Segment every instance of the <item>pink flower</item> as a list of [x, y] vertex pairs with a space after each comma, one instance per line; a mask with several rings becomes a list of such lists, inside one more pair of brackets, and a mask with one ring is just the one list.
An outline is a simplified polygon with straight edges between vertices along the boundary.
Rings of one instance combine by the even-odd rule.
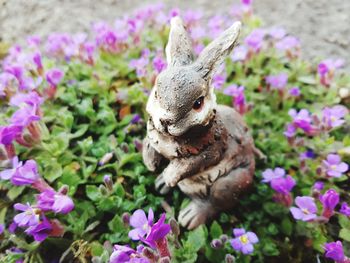
[[285, 170], [282, 168], [278, 167], [273, 170], [271, 169], [266, 169], [262, 174], [263, 178], [262, 182], [267, 183], [267, 182], [271, 182], [274, 179], [283, 178], [286, 174]]
[[284, 28], [278, 27], [274, 27], [270, 29], [268, 33], [271, 37], [278, 40], [278, 39], [282, 39], [286, 34], [286, 32]]
[[259, 242], [259, 240], [257, 236], [254, 232], [247, 232], [242, 228], [236, 228], [232, 230], [235, 237], [235, 238], [230, 241], [232, 247], [237, 251], [241, 252], [246, 255], [249, 254], [253, 253], [254, 249], [253, 245]]
[[70, 212], [74, 209], [74, 204], [71, 198], [64, 194], [55, 192], [54, 190], [48, 189], [37, 195], [37, 199], [38, 203], [37, 205], [41, 210], [46, 211], [52, 211], [56, 213], [66, 214]]
[[60, 83], [64, 76], [64, 72], [62, 70], [55, 68], [51, 69], [46, 72], [46, 79], [49, 84], [55, 87]]
[[343, 202], [339, 211], [340, 213], [346, 216], [350, 217], [350, 206], [345, 202]]
[[294, 97], [299, 97], [301, 93], [299, 87], [291, 87], [293, 88], [289, 89], [289, 94]]
[[322, 114], [323, 114], [322, 121], [328, 129], [335, 128], [340, 126], [346, 121], [343, 119], [348, 113], [348, 109], [345, 107], [341, 105], [336, 105], [331, 108], [327, 107], [323, 109]]
[[296, 38], [292, 36], [287, 36], [277, 42], [276, 41], [275, 47], [279, 50], [286, 51], [298, 48], [300, 48], [300, 41]]
[[41, 211], [38, 209], [33, 207], [28, 204], [26, 205], [18, 203], [13, 206], [17, 210], [23, 211], [23, 212], [18, 214], [14, 217], [14, 221], [18, 226], [23, 227], [34, 226], [38, 224], [39, 224], [40, 220]]
[[295, 180], [289, 175], [288, 175], [284, 178], [275, 178], [271, 180], [271, 188], [277, 192], [286, 195], [290, 194], [289, 193], [293, 188], [296, 184]]
[[322, 215], [327, 218], [329, 218], [334, 214], [334, 210], [335, 208], [339, 202], [339, 194], [334, 190], [333, 189], [329, 189], [322, 195], [320, 195], [319, 199], [322, 204], [323, 204], [323, 208]]
[[245, 44], [249, 47], [255, 52], [259, 52], [263, 45], [263, 41], [266, 33], [265, 30], [261, 29], [254, 29], [245, 39]]
[[326, 174], [331, 177], [335, 177], [337, 178], [341, 177], [343, 173], [345, 173], [348, 169], [348, 164], [344, 163], [346, 162], [341, 162], [341, 157], [338, 155], [334, 154], [330, 154], [327, 156], [327, 160], [323, 160], [323, 165], [326, 170]]
[[150, 208], [148, 212], [148, 216], [147, 218], [145, 212], [141, 209], [136, 210], [130, 218], [130, 224], [134, 229], [130, 231], [128, 235], [133, 240], [139, 240], [149, 233], [153, 224], [154, 214], [152, 209]]
[[337, 241], [335, 242], [326, 243], [324, 244], [325, 256], [328, 258], [332, 259], [336, 262], [339, 263], [343, 263], [345, 258], [345, 257], [342, 244], [341, 241]]
[[266, 79], [266, 83], [270, 85], [272, 89], [275, 89], [280, 90], [284, 89], [287, 84], [288, 80], [288, 74], [286, 73], [279, 73], [281, 74], [267, 76], [265, 79]]
[[40, 177], [38, 173], [37, 165], [35, 161], [33, 160], [27, 160], [24, 165], [22, 162], [18, 162], [18, 158], [17, 156], [12, 159], [12, 164], [13, 168], [2, 171], [0, 174], [1, 179], [5, 180], [9, 180], [10, 179], [13, 184], [18, 186], [23, 185], [27, 185], [32, 184], [38, 181]]
[[305, 196], [301, 197], [299, 196], [295, 198], [295, 202], [298, 207], [291, 207], [290, 210], [294, 218], [298, 220], [306, 221], [310, 221], [314, 220], [317, 216], [316, 214], [317, 212], [317, 208], [313, 198], [308, 196]]

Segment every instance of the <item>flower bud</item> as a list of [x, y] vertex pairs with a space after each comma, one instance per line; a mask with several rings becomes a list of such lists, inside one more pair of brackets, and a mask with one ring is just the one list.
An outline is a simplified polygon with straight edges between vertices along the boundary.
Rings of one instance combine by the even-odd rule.
[[108, 191], [111, 192], [113, 191], [113, 182], [110, 175], [104, 175], [103, 180], [104, 183]]
[[215, 249], [219, 249], [223, 247], [223, 244], [221, 240], [219, 239], [213, 239], [210, 245], [211, 245], [211, 247]]
[[58, 192], [62, 194], [63, 195], [67, 195], [67, 194], [69, 190], [69, 186], [67, 185], [63, 185], [59, 190]]
[[142, 152], [142, 145], [143, 147], [142, 141], [136, 138], [136, 140], [135, 138], [133, 142], [135, 146], [135, 148], [136, 148], [138, 152]]
[[222, 234], [224, 235], [221, 235], [219, 239], [223, 242], [221, 243], [226, 243], [228, 239], [228, 236], [226, 234]]
[[100, 160], [98, 164], [101, 166], [106, 164], [107, 163], [111, 160], [113, 156], [113, 152], [108, 152], [110, 153], [106, 153]]
[[234, 256], [230, 254], [226, 254], [225, 259], [225, 263], [235, 263], [235, 257]]
[[169, 222], [171, 229], [171, 230], [175, 237], [178, 237], [180, 234], [180, 228], [178, 222], [173, 218], [172, 217], [169, 221]]
[[121, 216], [123, 222], [125, 226], [129, 226], [130, 218], [130, 214], [126, 212], [122, 214], [122, 218]]
[[171, 262], [169, 257], [164, 257], [160, 259], [159, 263], [170, 263]]

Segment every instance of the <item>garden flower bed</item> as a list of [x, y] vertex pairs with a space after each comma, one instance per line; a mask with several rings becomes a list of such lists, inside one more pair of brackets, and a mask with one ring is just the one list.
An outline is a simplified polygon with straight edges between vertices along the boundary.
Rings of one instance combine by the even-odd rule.
[[[153, 5], [117, 20], [111, 25], [104, 22], [94, 23], [90, 34], [77, 34], [53, 33], [44, 40], [34, 36], [28, 38], [25, 46], [11, 46], [2, 61], [0, 75], [1, 112], [0, 117], [0, 195], [0, 262], [234, 262], [324, 262], [331, 260], [350, 263], [350, 204], [348, 164], [350, 153], [349, 118], [350, 76], [341, 72], [343, 61], [339, 59], [327, 59], [315, 64], [302, 60], [300, 41], [281, 28], [263, 27], [259, 18], [255, 17], [249, 1], [242, 1], [241, 6], [233, 6], [229, 16], [218, 15], [205, 20], [199, 11], [164, 10], [161, 5]], [[164, 51], [169, 31], [169, 19], [177, 15], [183, 18], [193, 40], [194, 49], [197, 54], [213, 39], [236, 20], [244, 22], [240, 43], [212, 81], [219, 103], [232, 106], [244, 117], [262, 154], [256, 158], [256, 170], [253, 189], [242, 198], [233, 211], [222, 213], [215, 220], [192, 231], [180, 228], [176, 220], [179, 210], [190, 201], [176, 188], [163, 197], [154, 190], [155, 175], [147, 170], [142, 161], [141, 150], [146, 124], [145, 104], [156, 77], [166, 66]]]

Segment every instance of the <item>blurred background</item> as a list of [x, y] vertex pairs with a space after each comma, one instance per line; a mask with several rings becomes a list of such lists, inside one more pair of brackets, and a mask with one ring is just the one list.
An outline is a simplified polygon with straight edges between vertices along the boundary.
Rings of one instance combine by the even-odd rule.
[[[124, 15], [150, 3], [156, 3], [160, 1], [140, 0], [81, 0], [77, 1], [61, 0], [0, 0], [0, 40], [8, 43], [23, 42], [27, 35], [34, 35], [45, 36], [51, 32], [76, 32], [87, 31], [93, 22], [100, 20], [113, 21], [116, 17]], [[334, 57], [345, 58], [347, 69], [350, 69], [350, 0], [255, 0], [253, 4], [255, 13], [262, 18], [266, 26], [284, 26], [288, 32], [300, 38], [303, 49], [303, 56], [312, 59]], [[207, 15], [220, 14], [229, 12], [233, 4], [237, 4], [240, 0], [195, 0], [191, 1], [183, 0], [165, 0], [162, 1], [169, 10], [176, 7], [185, 10], [189, 8], [201, 10]]]

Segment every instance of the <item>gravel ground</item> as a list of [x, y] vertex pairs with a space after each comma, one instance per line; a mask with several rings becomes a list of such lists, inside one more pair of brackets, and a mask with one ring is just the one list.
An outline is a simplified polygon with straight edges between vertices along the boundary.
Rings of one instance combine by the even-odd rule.
[[[350, 69], [350, 0], [255, 0], [254, 5], [256, 13], [263, 18], [266, 26], [278, 25], [285, 27], [288, 31], [301, 39], [303, 47], [303, 55], [308, 58], [341, 57], [347, 61], [347, 69]], [[26, 35], [32, 34], [45, 35], [53, 31], [79, 32], [88, 29], [93, 21], [102, 20], [112, 21], [118, 16], [129, 12], [154, 1], [146, 0], [101, 0], [97, 1], [89, 0], [0, 0], [0, 39], [10, 43], [23, 41]], [[238, 3], [238, 0], [233, 1], [223, 0], [219, 1], [207, 0], [196, 0], [192, 1], [182, 0], [164, 0], [167, 7], [173, 7], [201, 9], [208, 15], [219, 13], [228, 12], [232, 3]]]

